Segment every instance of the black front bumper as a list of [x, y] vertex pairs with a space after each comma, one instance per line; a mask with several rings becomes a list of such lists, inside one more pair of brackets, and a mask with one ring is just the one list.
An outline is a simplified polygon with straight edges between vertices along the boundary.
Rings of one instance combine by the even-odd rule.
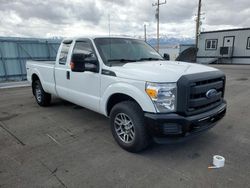
[[154, 137], [155, 142], [159, 143], [163, 143], [180, 142], [195, 136], [213, 127], [219, 120], [223, 118], [226, 112], [226, 105], [227, 107], [225, 100], [219, 106], [211, 110], [197, 115], [189, 116], [185, 117], [175, 113], [167, 114], [160, 114], [146, 113], [144, 114], [146, 122], [147, 128], [152, 136]]

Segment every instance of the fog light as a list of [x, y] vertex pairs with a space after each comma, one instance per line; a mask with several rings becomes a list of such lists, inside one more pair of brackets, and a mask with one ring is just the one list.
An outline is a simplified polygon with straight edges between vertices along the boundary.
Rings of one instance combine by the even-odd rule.
[[164, 123], [163, 126], [163, 133], [167, 135], [175, 135], [180, 134], [182, 133], [181, 126], [179, 124], [171, 123]]

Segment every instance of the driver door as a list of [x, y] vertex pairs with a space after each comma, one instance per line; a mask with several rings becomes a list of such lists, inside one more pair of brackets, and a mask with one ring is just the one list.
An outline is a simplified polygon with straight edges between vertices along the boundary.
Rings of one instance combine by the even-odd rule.
[[[69, 95], [74, 103], [92, 110], [98, 112], [99, 110], [100, 92], [100, 82], [99, 65], [98, 63], [96, 71], [92, 71], [76, 72], [70, 71], [70, 77], [68, 86], [69, 88]], [[95, 52], [91, 41], [87, 39], [86, 40], [76, 41], [73, 50], [72, 54], [83, 54], [83, 56], [88, 56], [91, 60], [96, 59], [97, 61], [97, 57]], [[88, 63], [85, 62], [85, 66], [88, 66]], [[84, 64], [84, 59], [83, 62]]]

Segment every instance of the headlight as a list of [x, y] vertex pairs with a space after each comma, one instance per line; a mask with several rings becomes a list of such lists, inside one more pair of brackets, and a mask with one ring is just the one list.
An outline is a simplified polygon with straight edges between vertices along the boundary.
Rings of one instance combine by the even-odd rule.
[[153, 102], [156, 108], [157, 112], [163, 113], [164, 112], [172, 112], [176, 111], [177, 92], [177, 88], [176, 83], [151, 83], [147, 82], [146, 85], [146, 92], [149, 96]]

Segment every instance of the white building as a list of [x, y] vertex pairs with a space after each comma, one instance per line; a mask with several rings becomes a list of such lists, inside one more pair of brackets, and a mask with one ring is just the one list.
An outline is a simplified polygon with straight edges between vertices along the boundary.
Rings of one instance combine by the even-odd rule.
[[218, 63], [241, 64], [250, 64], [250, 28], [242, 28], [238, 29], [222, 30], [214, 31], [202, 32], [199, 37], [198, 47], [197, 60], [198, 63]]

